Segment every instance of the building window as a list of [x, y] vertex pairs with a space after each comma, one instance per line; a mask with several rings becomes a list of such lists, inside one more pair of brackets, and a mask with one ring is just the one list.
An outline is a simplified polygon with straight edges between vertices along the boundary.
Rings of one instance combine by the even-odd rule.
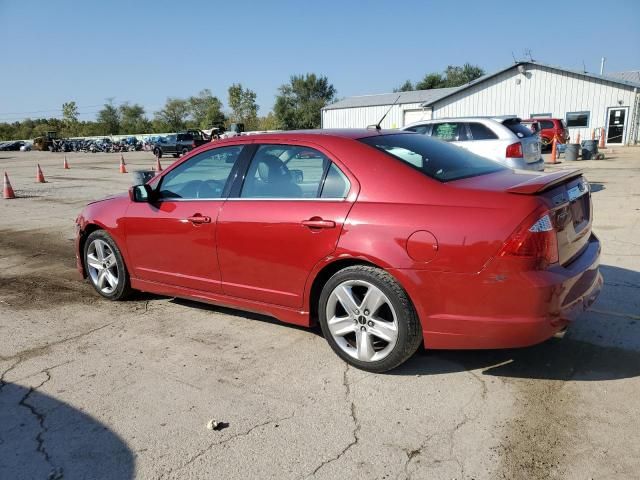
[[534, 113], [530, 115], [530, 118], [548, 118], [552, 117], [552, 114], [550, 113]]
[[567, 127], [572, 128], [583, 128], [589, 126], [589, 120], [590, 112], [586, 111], [581, 112], [568, 112], [566, 115], [566, 121]]

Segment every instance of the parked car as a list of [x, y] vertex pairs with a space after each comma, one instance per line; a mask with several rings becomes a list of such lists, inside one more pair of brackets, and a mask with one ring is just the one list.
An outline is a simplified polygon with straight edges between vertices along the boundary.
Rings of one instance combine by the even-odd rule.
[[345, 361], [366, 371], [382, 372], [402, 364], [422, 345], [435, 349], [508, 348], [538, 344], [563, 329], [596, 299], [603, 283], [598, 268], [601, 244], [593, 233], [590, 188], [578, 169], [542, 174], [514, 170], [444, 142], [410, 132], [371, 130], [285, 132], [238, 137], [209, 143], [193, 151], [147, 182], [121, 195], [89, 204], [77, 217], [76, 266], [103, 298], [123, 300], [133, 289], [202, 301], [263, 313], [297, 325], [309, 326], [319, 322], [328, 344]]
[[27, 142], [21, 141], [10, 141], [8, 142], [4, 142], [4, 143], [0, 145], [0, 150], [5, 151], [20, 151], [23, 146], [27, 144]]
[[523, 124], [527, 125], [533, 122], [539, 123], [540, 127], [539, 133], [541, 144], [543, 149], [550, 148], [554, 135], [556, 136], [558, 142], [563, 144], [569, 142], [569, 132], [563, 119], [555, 118], [536, 118], [534, 119], [527, 119], [522, 121]]
[[156, 142], [153, 147], [154, 156], [162, 157], [163, 155], [170, 154], [177, 158], [178, 156], [186, 154], [193, 149], [209, 141], [200, 130], [190, 130], [165, 137], [161, 137], [160, 141]]
[[539, 171], [544, 170], [544, 162], [541, 155], [541, 146], [538, 137], [527, 128], [522, 125], [519, 118], [494, 118], [468, 117], [451, 119], [437, 119], [413, 123], [403, 128], [404, 131], [412, 131], [434, 137], [464, 148], [474, 153], [501, 163], [511, 168]]

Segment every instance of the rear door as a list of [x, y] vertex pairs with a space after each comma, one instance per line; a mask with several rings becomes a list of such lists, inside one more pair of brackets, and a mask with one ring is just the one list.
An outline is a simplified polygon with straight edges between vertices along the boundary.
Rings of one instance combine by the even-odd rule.
[[339, 236], [355, 195], [355, 180], [347, 175], [326, 150], [316, 145], [302, 143], [298, 144], [265, 143], [258, 146], [243, 180], [222, 207], [218, 220], [218, 255], [222, 277], [222, 289], [227, 295], [294, 308], [302, 308], [305, 283], [312, 268], [335, 250]]
[[505, 148], [504, 141], [499, 139], [497, 134], [487, 126], [480, 122], [469, 121], [467, 125], [469, 130], [470, 140], [467, 144], [467, 148], [474, 153], [494, 160], [499, 160], [504, 159]]

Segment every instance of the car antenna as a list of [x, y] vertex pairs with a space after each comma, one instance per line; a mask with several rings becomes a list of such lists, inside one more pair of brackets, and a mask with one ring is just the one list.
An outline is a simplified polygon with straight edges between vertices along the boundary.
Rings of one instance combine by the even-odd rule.
[[386, 117], [390, 111], [396, 104], [400, 98], [401, 94], [398, 95], [398, 96], [382, 117], [375, 125], [370, 125], [366, 128], [369, 129], [375, 129], [378, 131], [382, 130], [381, 129], [381, 124], [382, 122]]

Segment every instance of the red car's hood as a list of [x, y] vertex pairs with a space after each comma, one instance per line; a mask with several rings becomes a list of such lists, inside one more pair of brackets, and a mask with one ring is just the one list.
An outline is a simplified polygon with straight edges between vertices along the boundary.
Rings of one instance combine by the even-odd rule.
[[97, 203], [118, 198], [128, 197], [128, 193], [119, 193], [121, 194], [116, 194], [100, 199], [90, 202], [86, 205], [91, 205]]

